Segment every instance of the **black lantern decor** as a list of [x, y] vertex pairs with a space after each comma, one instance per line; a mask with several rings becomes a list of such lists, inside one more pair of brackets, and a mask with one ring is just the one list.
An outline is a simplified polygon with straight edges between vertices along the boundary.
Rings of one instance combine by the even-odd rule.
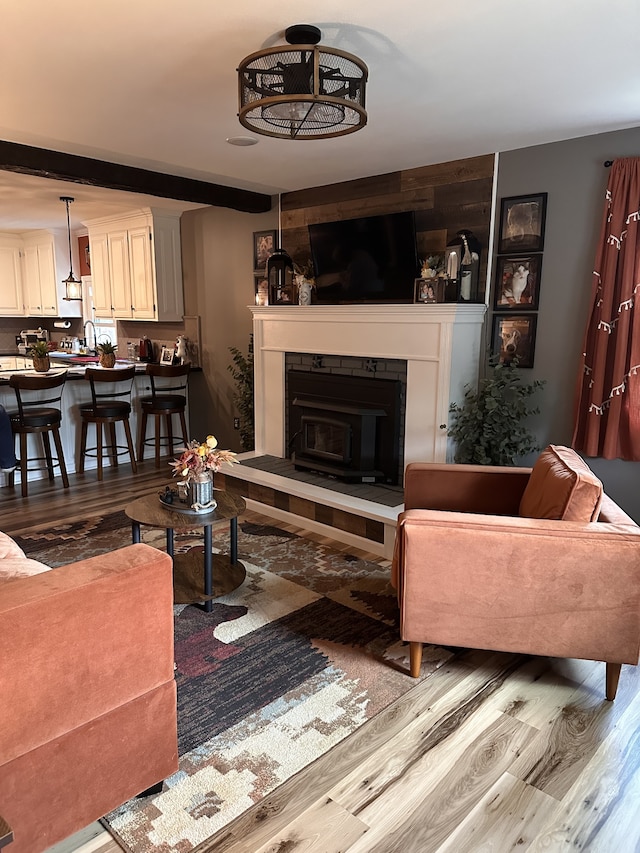
[[269, 258], [266, 267], [266, 272], [268, 283], [268, 296], [270, 305], [279, 304], [294, 304], [294, 267], [292, 259], [284, 249], [278, 247]]

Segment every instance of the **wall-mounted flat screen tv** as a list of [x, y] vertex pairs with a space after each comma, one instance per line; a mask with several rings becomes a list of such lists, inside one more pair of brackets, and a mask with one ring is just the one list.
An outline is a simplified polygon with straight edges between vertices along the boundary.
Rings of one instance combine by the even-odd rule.
[[316, 282], [316, 298], [319, 303], [335, 304], [361, 302], [413, 302], [414, 282], [418, 272], [415, 226], [413, 211], [382, 215], [309, 225], [309, 238]]

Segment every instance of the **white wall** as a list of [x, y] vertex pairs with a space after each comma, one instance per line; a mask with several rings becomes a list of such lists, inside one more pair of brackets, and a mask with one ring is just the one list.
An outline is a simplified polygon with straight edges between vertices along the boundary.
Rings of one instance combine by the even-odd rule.
[[233, 403], [234, 381], [228, 367], [233, 361], [228, 348], [234, 346], [246, 353], [252, 328], [252, 316], [247, 306], [254, 304], [253, 253], [253, 232], [277, 228], [277, 205], [267, 214], [249, 214], [222, 208], [204, 208], [183, 213], [181, 220], [181, 231], [186, 315], [198, 315], [201, 319], [201, 360], [203, 374], [193, 374], [190, 383], [190, 427], [193, 438], [201, 438], [210, 433], [215, 434], [221, 447], [240, 451], [239, 432], [233, 429], [233, 420], [237, 415]]

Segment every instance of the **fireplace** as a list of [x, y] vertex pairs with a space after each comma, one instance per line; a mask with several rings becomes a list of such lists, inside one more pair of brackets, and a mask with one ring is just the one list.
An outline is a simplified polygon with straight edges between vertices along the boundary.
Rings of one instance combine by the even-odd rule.
[[367, 361], [380, 359], [404, 360], [406, 372], [405, 399], [401, 414], [401, 464], [417, 461], [445, 461], [447, 457], [447, 425], [450, 402], [464, 399], [465, 388], [476, 384], [481, 356], [482, 331], [486, 306], [473, 304], [399, 305], [370, 305], [249, 306], [253, 316], [255, 380], [255, 455], [269, 455], [284, 459], [291, 457], [288, 445], [290, 432], [286, 424], [289, 409], [285, 387], [290, 358], [312, 353], [323, 362], [323, 372], [336, 360], [349, 356]]
[[308, 470], [350, 482], [397, 484], [400, 470], [402, 383], [399, 379], [380, 379], [373, 375], [365, 377], [289, 369], [286, 376], [288, 408], [287, 448], [297, 470]]

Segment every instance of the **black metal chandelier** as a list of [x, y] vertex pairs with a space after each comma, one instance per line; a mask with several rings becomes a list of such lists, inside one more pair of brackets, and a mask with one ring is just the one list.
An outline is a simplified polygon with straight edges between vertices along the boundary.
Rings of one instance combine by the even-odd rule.
[[239, 121], [245, 128], [270, 137], [297, 139], [316, 139], [333, 137], [357, 131], [366, 125], [365, 94], [368, 71], [366, 64], [356, 56], [346, 52], [318, 45], [322, 32], [316, 27], [305, 23], [288, 27], [284, 34], [289, 46], [275, 47], [256, 52], [246, 57], [239, 65]]

